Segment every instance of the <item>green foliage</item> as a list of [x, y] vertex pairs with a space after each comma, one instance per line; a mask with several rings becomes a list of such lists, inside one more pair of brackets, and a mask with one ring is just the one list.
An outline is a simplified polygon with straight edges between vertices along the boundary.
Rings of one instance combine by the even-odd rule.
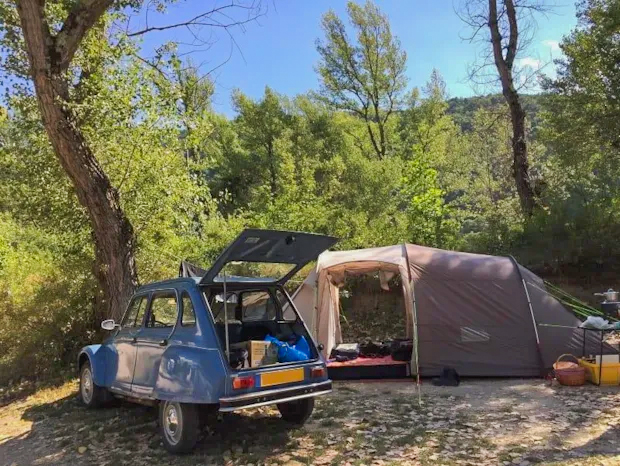
[[[511, 250], [514, 239], [522, 230], [524, 220], [521, 213], [516, 191], [511, 174], [512, 165], [511, 126], [508, 110], [503, 104], [494, 108], [477, 110], [472, 121], [472, 130], [459, 138], [460, 146], [454, 162], [459, 164], [459, 168], [452, 173], [448, 181], [454, 191], [454, 202], [459, 204], [463, 225], [463, 231], [468, 237], [469, 248], [494, 254], [508, 254]], [[531, 150], [530, 159], [535, 160], [535, 151]]]
[[[71, 71], [73, 111], [94, 153], [119, 192], [122, 205], [136, 230], [138, 270], [142, 283], [176, 275], [181, 258], [206, 266], [243, 227], [279, 228], [331, 234], [341, 238], [338, 249], [359, 248], [407, 242], [494, 254], [515, 254], [525, 265], [600, 264], [620, 255], [613, 240], [620, 225], [616, 219], [620, 201], [620, 126], [619, 51], [615, 32], [620, 21], [618, 0], [590, 0], [582, 5], [580, 27], [561, 44], [566, 55], [555, 80], [547, 82], [546, 96], [522, 96], [527, 113], [531, 174], [543, 207], [530, 219], [523, 218], [513, 180], [510, 119], [501, 95], [448, 100], [445, 83], [436, 69], [423, 87], [406, 90], [405, 57], [384, 16], [373, 3], [347, 5], [354, 38], [348, 38], [344, 24], [332, 11], [323, 16], [324, 40], [319, 42], [321, 92], [287, 98], [268, 87], [258, 100], [237, 91], [233, 93], [234, 119], [215, 114], [210, 102], [215, 86], [190, 63], [182, 63], [172, 45], [160, 48], [150, 65], [137, 57], [140, 45], [110, 31], [111, 16], [91, 31], [77, 54]], [[92, 274], [94, 257], [90, 224], [49, 144], [27, 75], [13, 3], [0, 1], [4, 69], [15, 79], [0, 115], [0, 375], [0, 381], [51, 371], [73, 360], [77, 347], [98, 337], [97, 304], [100, 294]], [[61, 17], [69, 2], [47, 3], [50, 18]]]
[[89, 270], [92, 259], [89, 251], [84, 249], [85, 239], [69, 231], [62, 233], [45, 233], [35, 227], [24, 227], [6, 214], [0, 214], [0, 341], [0, 384], [35, 374], [41, 378], [54, 376], [56, 371], [68, 363], [73, 362], [78, 349], [95, 336], [92, 308], [92, 298], [95, 294], [95, 282]]
[[[424, 106], [419, 120], [424, 126], [426, 153], [418, 149], [419, 142], [412, 137], [398, 143], [404, 147], [410, 146], [407, 157], [395, 156], [381, 160], [370, 155], [364, 122], [346, 113], [334, 112], [319, 102], [303, 97], [290, 101], [266, 89], [264, 97], [257, 102], [238, 92], [233, 97], [239, 116], [230, 124], [234, 131], [218, 131], [222, 156], [213, 168], [212, 193], [228, 193], [224, 210], [246, 219], [250, 225], [312, 231], [334, 234], [343, 239], [340, 247], [362, 247], [410, 241], [438, 245], [450, 245], [458, 227], [450, 217], [437, 172], [429, 161], [441, 157], [445, 146], [436, 142], [442, 132], [435, 129], [436, 124], [449, 126], [449, 118], [444, 114], [435, 121], [429, 121]], [[411, 123], [403, 123], [402, 128], [416, 132]]]
[[536, 225], [537, 242], [550, 251], [550, 259], [556, 263], [577, 263], [586, 264], [617, 263], [620, 250], [613, 239], [620, 226], [617, 213], [620, 202], [620, 140], [620, 71], [617, 65], [620, 59], [620, 45], [617, 39], [620, 22], [620, 3], [616, 0], [592, 0], [581, 3], [579, 11], [579, 23], [577, 29], [560, 44], [565, 56], [558, 64], [557, 79], [545, 82], [549, 94], [545, 99], [544, 125], [541, 131], [541, 138], [550, 152], [551, 176], [547, 177], [546, 202], [549, 207], [540, 217]]
[[[448, 103], [449, 107], [448, 112], [463, 131], [468, 132], [472, 131], [473, 127], [473, 118], [477, 110], [482, 109], [488, 110], [505, 104], [505, 98], [500, 94], [490, 94], [485, 96], [463, 97], [456, 97], [448, 99]], [[520, 98], [530, 126], [534, 138], [537, 133], [538, 129], [541, 123], [542, 103], [544, 96], [540, 94], [520, 94]]]
[[401, 48], [399, 40], [393, 35], [387, 18], [376, 5], [369, 1], [362, 6], [351, 1], [346, 5], [351, 24], [356, 34], [355, 43], [348, 37], [344, 23], [333, 11], [329, 11], [322, 19], [322, 26], [326, 40], [317, 42], [317, 49], [322, 58], [317, 68], [322, 82], [321, 96], [333, 107], [356, 115], [365, 121], [368, 133], [377, 157], [381, 159], [391, 153], [390, 136], [387, 126], [392, 115], [400, 106], [407, 83], [405, 74], [406, 64], [406, 54]]
[[[109, 35], [103, 30], [93, 30], [94, 38], [89, 37], [76, 60], [77, 66], [83, 66], [79, 84], [74, 87], [73, 111], [91, 147], [119, 193], [123, 208], [134, 226], [138, 239], [137, 261], [140, 281], [145, 282], [175, 276], [181, 258], [204, 262], [213, 258], [241, 227], [240, 222], [223, 218], [202, 177], [211, 160], [191, 156], [193, 152], [208, 149], [209, 144], [202, 144], [215, 128], [214, 117], [206, 104], [211, 94], [207, 85], [200, 90], [196, 81], [173, 60], [168, 61], [176, 79], [167, 79], [135, 57], [135, 45], [95, 40]], [[73, 360], [77, 348], [84, 342], [92, 339], [99, 323], [96, 318], [99, 293], [92, 276], [94, 256], [89, 222], [51, 148], [41, 124], [38, 108], [29, 87], [18, 85], [13, 88], [8, 102], [9, 110], [0, 121], [0, 137], [3, 143], [0, 149], [0, 245], [1, 332], [0, 372], [10, 378], [39, 373]], [[16, 50], [15, 59], [22, 60]]]

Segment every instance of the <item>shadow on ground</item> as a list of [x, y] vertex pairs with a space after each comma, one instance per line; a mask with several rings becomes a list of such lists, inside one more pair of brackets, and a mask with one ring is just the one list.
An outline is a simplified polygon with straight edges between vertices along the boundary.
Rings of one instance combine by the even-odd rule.
[[26, 399], [29, 396], [45, 388], [55, 388], [61, 386], [74, 377], [74, 372], [63, 374], [62, 376], [48, 379], [41, 381], [26, 381], [22, 383], [3, 387], [3, 391], [0, 395], [0, 409], [12, 403]]
[[271, 411], [269, 413], [256, 411], [246, 414], [227, 414], [211, 420], [203, 427], [199, 441], [193, 454], [184, 456], [170, 456], [161, 445], [157, 419], [157, 409], [118, 401], [108, 407], [97, 410], [88, 410], [82, 407], [76, 395], [72, 394], [59, 400], [30, 407], [23, 412], [22, 421], [33, 422], [29, 431], [10, 438], [0, 445], [0, 464], [4, 464], [4, 458], [10, 458], [10, 464], [113, 464], [157, 464], [156, 458], [162, 460], [162, 464], [194, 464], [198, 462], [224, 463], [235, 458], [243, 457], [245, 463], [256, 462], [270, 454], [280, 452], [295, 445], [291, 435], [291, 427]]

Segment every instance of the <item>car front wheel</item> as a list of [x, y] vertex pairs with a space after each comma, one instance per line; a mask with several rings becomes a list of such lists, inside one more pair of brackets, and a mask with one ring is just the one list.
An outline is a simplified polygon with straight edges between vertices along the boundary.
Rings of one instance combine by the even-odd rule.
[[278, 409], [283, 419], [290, 423], [298, 425], [303, 425], [313, 412], [314, 406], [314, 398], [305, 398], [299, 400], [277, 404]]
[[109, 398], [108, 392], [104, 387], [100, 387], [95, 384], [91, 364], [87, 361], [82, 366], [80, 373], [80, 393], [81, 399], [84, 405], [89, 408], [96, 408], [102, 406]]
[[172, 453], [186, 453], [191, 451], [194, 447], [197, 441], [199, 433], [199, 414], [195, 405], [183, 403], [165, 401], [160, 403], [159, 422], [162, 439], [165, 449]]

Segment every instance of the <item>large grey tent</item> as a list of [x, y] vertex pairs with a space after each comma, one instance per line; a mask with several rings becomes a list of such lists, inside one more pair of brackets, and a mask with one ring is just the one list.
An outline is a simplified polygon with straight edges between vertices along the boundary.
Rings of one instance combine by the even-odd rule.
[[[463, 376], [539, 376], [563, 353], [581, 354], [583, 331], [574, 329], [581, 322], [547, 292], [541, 279], [511, 258], [448, 251], [409, 244], [392, 246], [346, 251], [326, 252], [319, 256], [316, 267], [293, 295], [293, 299], [316, 341], [324, 345], [324, 355], [329, 355], [334, 346], [342, 342], [339, 313], [339, 287], [343, 286], [347, 275], [377, 273], [384, 284], [395, 274], [400, 274], [404, 299], [404, 317], [407, 323], [408, 337], [414, 339], [414, 353], [410, 370], [424, 376], [437, 374], [445, 366], [453, 367]], [[588, 337], [586, 351], [594, 351], [596, 344], [593, 337]], [[538, 324], [551, 324], [569, 328], [547, 327]]]

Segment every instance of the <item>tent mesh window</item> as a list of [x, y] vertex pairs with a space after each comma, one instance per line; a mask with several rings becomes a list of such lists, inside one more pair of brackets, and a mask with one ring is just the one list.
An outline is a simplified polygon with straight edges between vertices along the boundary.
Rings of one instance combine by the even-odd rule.
[[377, 273], [353, 277], [347, 277], [345, 285], [340, 291], [340, 320], [343, 342], [360, 342], [367, 339], [379, 341], [384, 341], [406, 337], [406, 324], [405, 307], [400, 276], [396, 275], [388, 283], [389, 291], [382, 290]]
[[482, 342], [486, 342], [490, 340], [490, 334], [483, 330], [478, 328], [466, 327], [461, 327], [461, 342], [466, 343]]

